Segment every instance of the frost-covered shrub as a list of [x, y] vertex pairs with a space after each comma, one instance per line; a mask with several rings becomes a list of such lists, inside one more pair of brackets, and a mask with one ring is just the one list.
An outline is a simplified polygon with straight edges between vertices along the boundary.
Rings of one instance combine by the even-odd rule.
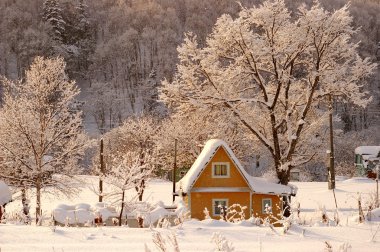
[[232, 242], [230, 242], [219, 232], [214, 232], [212, 235], [211, 242], [213, 242], [214, 243], [216, 247], [215, 251], [219, 251], [230, 252], [234, 251], [234, 248]]
[[203, 212], [205, 216], [205, 219], [211, 219], [210, 214], [207, 208], [205, 206], [205, 210], [204, 208]]
[[0, 219], [0, 223], [8, 223], [22, 225], [20, 224], [26, 225], [30, 223], [30, 217], [26, 215], [21, 211], [14, 211], [10, 212], [5, 212], [3, 215], [1, 221]]
[[157, 222], [156, 228], [164, 228], [168, 229], [171, 225], [170, 220], [169, 222], [168, 218], [160, 218]]
[[219, 206], [221, 209], [221, 219], [226, 221], [235, 223], [238, 222], [245, 220], [245, 212], [247, 208], [247, 206], [242, 206], [239, 204], [233, 204], [227, 208], [220, 206]]
[[[345, 242], [339, 246], [338, 251], [339, 252], [350, 252], [352, 247], [348, 242]], [[325, 241], [325, 247], [324, 251], [327, 252], [332, 252], [334, 251], [332, 246], [329, 242]]]
[[375, 191], [371, 191], [373, 192], [370, 192], [364, 203], [364, 208], [368, 209], [367, 210], [366, 216], [365, 216], [368, 221], [371, 221], [372, 217], [372, 210], [380, 206], [377, 205], [377, 195]]
[[341, 252], [347, 252], [351, 251], [352, 247], [348, 242], [344, 242], [344, 243], [340, 245], [338, 251]]
[[[176, 235], [175, 233], [171, 233], [171, 235], [166, 235], [166, 238], [162, 236], [160, 232], [153, 232], [152, 235], [152, 239], [158, 250], [162, 252], [172, 251], [175, 252], [180, 252], [179, 246]], [[150, 252], [150, 249], [148, 248], [146, 244], [145, 245], [145, 252]], [[173, 248], [170, 251], [169, 247]]]
[[319, 205], [319, 207], [317, 211], [317, 217], [321, 223], [326, 224], [326, 226], [329, 222], [329, 218], [327, 214], [325, 206], [323, 206]]
[[181, 224], [185, 221], [190, 219], [191, 217], [190, 212], [187, 207], [185, 203], [182, 198], [177, 202], [177, 207], [174, 213], [178, 216], [177, 217], [174, 221], [175, 225], [177, 225]]

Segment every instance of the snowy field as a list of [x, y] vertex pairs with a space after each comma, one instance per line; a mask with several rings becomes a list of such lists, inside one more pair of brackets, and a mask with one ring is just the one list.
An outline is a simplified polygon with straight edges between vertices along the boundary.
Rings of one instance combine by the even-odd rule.
[[[326, 207], [328, 218], [332, 219], [335, 206], [333, 195], [331, 191], [327, 190], [327, 184], [323, 182], [303, 182], [293, 183], [299, 187], [297, 198], [293, 202], [301, 205], [300, 222], [307, 223], [303, 225], [292, 225], [290, 231], [285, 234], [281, 234], [281, 228], [277, 228], [273, 231], [268, 227], [260, 227], [254, 226], [248, 221], [236, 224], [210, 220], [200, 221], [193, 220], [187, 221], [181, 226], [166, 228], [146, 228], [142, 229], [123, 227], [103, 227], [99, 228], [58, 227], [54, 228], [47, 226], [40, 227], [9, 224], [0, 224], [0, 251], [129, 251], [145, 251], [145, 244], [152, 251], [158, 251], [152, 240], [152, 234], [158, 231], [166, 241], [168, 246], [168, 251], [174, 251], [168, 238], [175, 234], [181, 251], [215, 251], [217, 247], [211, 240], [214, 233], [218, 232], [230, 242], [236, 251], [290, 251], [325, 251], [325, 241], [332, 245], [334, 251], [345, 251], [338, 249], [348, 243], [351, 247], [348, 251], [380, 251], [380, 230], [376, 233], [380, 223], [380, 211], [376, 210], [373, 217], [374, 221], [358, 224], [355, 220], [357, 216], [357, 205], [358, 191], [362, 196], [362, 203], [364, 207], [370, 198], [370, 194], [376, 190], [375, 181], [359, 178], [337, 181], [336, 195], [341, 222], [339, 226], [327, 226], [321, 224], [318, 209]], [[96, 177], [81, 176], [81, 185], [79, 195], [69, 198], [62, 196], [44, 194], [42, 207], [45, 215], [50, 215], [52, 209], [58, 204], [95, 203], [98, 197], [93, 191], [97, 184]], [[163, 201], [167, 206], [171, 204], [171, 183], [159, 180], [153, 180], [148, 185], [144, 198], [153, 204], [158, 201]], [[21, 207], [18, 199], [7, 206], [7, 211], [16, 211]], [[32, 201], [31, 210], [35, 207]]]

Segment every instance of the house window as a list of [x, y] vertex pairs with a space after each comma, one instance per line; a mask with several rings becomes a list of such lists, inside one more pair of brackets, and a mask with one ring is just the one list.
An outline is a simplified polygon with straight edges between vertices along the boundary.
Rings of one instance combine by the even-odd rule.
[[186, 172], [184, 171], [180, 171], [180, 176], [181, 178], [185, 176]]
[[262, 199], [262, 213], [267, 214], [272, 213], [272, 199], [268, 198], [264, 199]]
[[226, 178], [230, 177], [230, 164], [227, 162], [216, 162], [212, 163], [212, 177], [215, 178]]
[[356, 154], [355, 157], [355, 163], [357, 164], [361, 164], [362, 162], [362, 156], [360, 154]]
[[213, 214], [214, 216], [218, 216], [221, 215], [223, 207], [224, 208], [226, 209], [228, 206], [228, 199], [213, 199], [212, 202], [213, 210]]

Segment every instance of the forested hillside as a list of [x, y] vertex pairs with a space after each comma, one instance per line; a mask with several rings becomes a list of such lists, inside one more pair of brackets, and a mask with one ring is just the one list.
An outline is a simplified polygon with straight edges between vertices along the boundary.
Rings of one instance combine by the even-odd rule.
[[[35, 56], [63, 56], [66, 62], [69, 76], [77, 82], [82, 91], [80, 98], [84, 109], [86, 125], [93, 134], [105, 133], [120, 125], [131, 115], [151, 114], [164, 120], [168, 113], [164, 105], [158, 102], [158, 90], [163, 79], [172, 80], [178, 61], [177, 47], [182, 43], [186, 32], [190, 32], [197, 35], [201, 46], [205, 44], [207, 35], [211, 33], [217, 18], [226, 13], [236, 16], [242, 7], [234, 0], [70, 0], [0, 0], [0, 75], [13, 79], [22, 78], [25, 70], [30, 64]], [[364, 89], [369, 89], [373, 99], [367, 109], [360, 108], [348, 103], [334, 102], [334, 110], [341, 120], [337, 124], [342, 131], [337, 140], [342, 146], [357, 144], [378, 144], [376, 137], [367, 137], [371, 135], [378, 135], [380, 111], [379, 107], [380, 75], [378, 70], [370, 80], [363, 80]], [[354, 18], [353, 27], [359, 28], [354, 37], [359, 44], [359, 51], [362, 57], [369, 57], [374, 61], [380, 60], [380, 50], [378, 46], [380, 39], [380, 4], [378, 0], [351, 0], [350, 12]], [[322, 6], [331, 11], [342, 7], [348, 1], [344, 0], [321, 0]], [[311, 5], [312, 0], [287, 0], [287, 6], [295, 16], [301, 4]], [[261, 0], [241, 0], [241, 6], [248, 7], [260, 4]], [[362, 130], [367, 131], [362, 138], [361, 133], [353, 134]], [[356, 139], [350, 144], [346, 139]], [[348, 158], [342, 154], [342, 162]]]

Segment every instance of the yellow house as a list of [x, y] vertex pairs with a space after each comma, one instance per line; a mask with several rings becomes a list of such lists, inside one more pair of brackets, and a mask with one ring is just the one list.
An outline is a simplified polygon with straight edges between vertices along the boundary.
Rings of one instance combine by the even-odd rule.
[[247, 207], [243, 210], [245, 218], [250, 218], [251, 216], [264, 218], [268, 216], [268, 212], [272, 212], [273, 216], [277, 216], [282, 213], [282, 197], [292, 195], [295, 191], [289, 186], [272, 183], [264, 179], [250, 176], [244, 169], [228, 145], [223, 140], [213, 139], [206, 143], [201, 153], [185, 176], [177, 183], [177, 187], [184, 197], [190, 211], [191, 217], [201, 220], [205, 218], [204, 210], [207, 209], [211, 218], [220, 219], [222, 208], [227, 208], [235, 204]]

